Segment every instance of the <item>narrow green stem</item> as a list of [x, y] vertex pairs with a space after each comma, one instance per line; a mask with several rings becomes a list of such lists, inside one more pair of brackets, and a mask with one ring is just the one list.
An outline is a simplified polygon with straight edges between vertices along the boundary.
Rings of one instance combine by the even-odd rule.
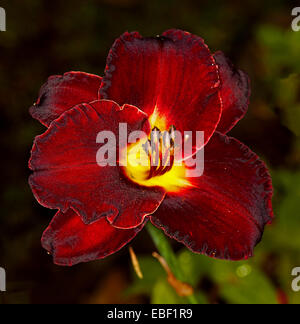
[[[172, 272], [178, 280], [183, 281], [181, 282], [186, 282], [186, 278], [184, 273], [183, 272], [179, 263], [177, 257], [172, 248], [166, 236], [163, 232], [163, 231], [155, 227], [149, 222], [146, 226], [147, 230], [151, 237], [160, 254], [162, 255], [168, 264]], [[196, 297], [192, 295], [187, 297], [187, 298], [191, 304], [198, 304]]]

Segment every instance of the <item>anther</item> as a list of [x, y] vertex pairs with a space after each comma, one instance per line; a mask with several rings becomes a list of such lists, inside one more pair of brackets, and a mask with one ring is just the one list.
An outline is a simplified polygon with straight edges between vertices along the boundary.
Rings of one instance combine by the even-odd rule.
[[166, 145], [162, 142], [163, 137], [160, 131], [157, 127], [153, 127], [151, 135], [151, 140], [144, 144], [150, 146], [150, 150], [148, 154], [150, 161], [150, 168], [149, 173], [147, 179], [154, 178], [152, 177], [164, 175], [166, 173], [171, 170], [174, 164], [174, 155], [175, 155], [174, 151], [175, 141], [174, 143], [175, 135], [175, 127], [171, 126], [169, 130], [168, 143], [166, 151], [163, 157], [163, 143], [165, 149]]

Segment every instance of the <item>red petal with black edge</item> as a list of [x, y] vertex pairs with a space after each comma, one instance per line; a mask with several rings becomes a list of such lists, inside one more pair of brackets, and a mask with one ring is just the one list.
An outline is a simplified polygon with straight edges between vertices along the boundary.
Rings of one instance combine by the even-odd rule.
[[179, 193], [167, 193], [165, 200], [151, 218], [152, 223], [161, 228], [170, 236], [183, 243], [192, 251], [223, 259], [240, 260], [252, 256], [253, 249], [260, 241], [266, 224], [271, 222], [273, 217], [272, 206], [272, 186], [271, 179], [264, 163], [247, 147], [236, 140], [216, 132], [205, 148], [205, 158], [204, 173], [201, 177], [188, 179], [194, 186]]
[[219, 95], [219, 81], [218, 70], [212, 55], [202, 39], [189, 33], [178, 30], [171, 30], [164, 33], [161, 37], [153, 38], [144, 38], [138, 33], [125, 33], [116, 41], [111, 50], [108, 57], [106, 70], [100, 90], [101, 97], [113, 100], [122, 105], [126, 103], [134, 105], [138, 107], [150, 116], [156, 107], [156, 112], [167, 120], [167, 128], [173, 125], [180, 131], [205, 131], [205, 142], [207, 142], [215, 130], [219, 121], [221, 113], [221, 101]]
[[94, 222], [105, 216], [115, 227], [126, 228], [132, 228], [141, 224], [147, 214], [152, 213], [160, 204], [164, 196], [163, 188], [142, 188], [128, 180], [119, 166], [98, 166], [96, 159], [97, 152], [102, 145], [96, 143], [97, 134], [101, 131], [112, 131], [116, 136], [117, 144], [119, 140], [119, 123], [128, 123], [128, 134], [136, 130], [150, 131], [147, 116], [135, 107], [127, 105], [121, 108], [112, 101], [101, 100], [88, 104], [82, 104], [66, 112], [58, 119], [53, 122], [44, 134], [36, 138], [33, 148], [29, 166], [34, 172], [29, 179], [32, 190], [37, 200], [45, 207], [59, 209], [63, 212], [70, 208], [78, 212], [82, 217], [85, 224]]
[[214, 53], [215, 60], [219, 67], [219, 71], [221, 83], [221, 95], [223, 108], [220, 122], [216, 130], [224, 134], [225, 134], [231, 130], [235, 126], [239, 120], [243, 118], [247, 111], [249, 103], [251, 91], [250, 88], [250, 80], [248, 76], [245, 72], [236, 69], [228, 58], [221, 52]]
[[68, 209], [65, 213], [58, 211], [49, 226], [45, 231], [42, 238], [42, 246], [53, 256], [55, 264], [63, 266], [71, 266], [79, 263], [91, 261], [104, 258], [116, 252], [132, 240], [140, 231], [143, 228], [144, 224], [133, 229], [117, 229], [110, 225], [107, 220], [103, 218], [90, 225], [84, 224], [79, 216], [72, 209]]
[[58, 118], [61, 114], [79, 104], [98, 100], [99, 90], [102, 80], [102, 78], [98, 76], [82, 72], [68, 72], [61, 76], [59, 75], [50, 77], [46, 83], [41, 88], [37, 102], [30, 109], [30, 113], [32, 117], [38, 120], [43, 124], [48, 127], [52, 121]]

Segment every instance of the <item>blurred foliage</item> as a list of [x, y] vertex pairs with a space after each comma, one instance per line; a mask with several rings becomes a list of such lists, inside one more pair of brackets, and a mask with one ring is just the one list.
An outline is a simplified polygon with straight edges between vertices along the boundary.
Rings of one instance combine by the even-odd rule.
[[300, 66], [299, 54], [300, 52], [300, 33], [282, 29], [275, 26], [270, 26], [266, 25], [259, 28], [257, 34], [257, 38], [261, 45], [263, 50], [263, 56], [267, 64], [264, 65], [264, 77], [265, 81], [270, 82], [273, 86], [274, 101], [279, 107], [282, 117], [282, 121], [295, 135], [300, 136]]
[[7, 12], [7, 32], [0, 34], [0, 89], [1, 165], [0, 266], [7, 268], [8, 280], [8, 293], [0, 295], [0, 303], [51, 303], [126, 302], [187, 303], [186, 299], [178, 297], [166, 280], [166, 275], [157, 260], [149, 256], [155, 249], [146, 231], [142, 232], [133, 243], [145, 277], [142, 281], [130, 274], [129, 259], [126, 249], [107, 259], [70, 268], [56, 267], [40, 246], [40, 236], [54, 213], [41, 207], [34, 199], [27, 183], [28, 172], [27, 163], [33, 138], [46, 130], [28, 115], [28, 108], [35, 101], [40, 87], [51, 74], [61, 74], [70, 70], [79, 70], [102, 75], [105, 65], [106, 55], [115, 38], [127, 30], [137, 30], [146, 36], [152, 36], [170, 28], [180, 28], [202, 36], [213, 52], [222, 49], [236, 66], [246, 71], [250, 76], [252, 88], [251, 102], [247, 116], [236, 126], [231, 135], [246, 143], [265, 160], [271, 169], [275, 188], [274, 209], [276, 217], [272, 226], [268, 226], [262, 241], [255, 251], [255, 257], [250, 260], [236, 263], [211, 259], [182, 250], [182, 245], [172, 242], [185, 276], [194, 287], [199, 303], [300, 303], [300, 293], [294, 293], [291, 288], [291, 270], [300, 264], [300, 167], [300, 59], [300, 34], [291, 30], [291, 9], [297, 5], [296, 1], [280, 0], [209, 1], [185, 0], [87, 0], [83, 1], [35, 0], [9, 0], [0, 2]]

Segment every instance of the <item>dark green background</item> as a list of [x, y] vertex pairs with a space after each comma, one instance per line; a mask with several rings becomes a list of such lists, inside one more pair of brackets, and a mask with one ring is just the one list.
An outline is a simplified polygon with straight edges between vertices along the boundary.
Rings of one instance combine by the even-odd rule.
[[182, 249], [181, 245], [174, 244], [184, 268], [199, 293], [199, 301], [213, 303], [272, 303], [287, 300], [291, 303], [300, 303], [300, 294], [291, 291], [291, 269], [300, 265], [300, 168], [300, 126], [300, 34], [291, 30], [291, 11], [298, 2], [283, 0], [266, 1], [248, 0], [239, 1], [145, 0], [87, 0], [83, 1], [61, 0], [11, 0], [0, 2], [7, 12], [7, 31], [0, 33], [0, 93], [1, 159], [0, 265], [7, 270], [8, 290], [6, 294], [0, 293], [0, 303], [83, 303], [154, 302], [183, 302], [166, 283], [164, 274], [155, 260], [150, 257], [154, 247], [145, 230], [132, 244], [141, 260], [146, 279], [139, 282], [132, 272], [126, 247], [117, 254], [104, 260], [76, 266], [70, 269], [55, 266], [40, 245], [40, 236], [54, 212], [41, 207], [34, 199], [27, 183], [29, 172], [27, 165], [33, 138], [44, 131], [43, 127], [29, 116], [28, 109], [36, 99], [40, 87], [50, 75], [63, 73], [70, 70], [78, 70], [102, 75], [108, 51], [115, 39], [126, 30], [137, 30], [146, 36], [154, 36], [170, 28], [180, 28], [203, 37], [212, 51], [223, 50], [238, 67], [250, 74], [252, 89], [251, 104], [246, 118], [230, 133], [247, 144], [266, 161], [272, 172], [275, 187], [274, 210], [277, 217], [274, 225], [269, 226], [262, 242], [256, 250], [256, 256], [250, 261], [239, 263], [215, 261], [203, 256], [195, 256]]

